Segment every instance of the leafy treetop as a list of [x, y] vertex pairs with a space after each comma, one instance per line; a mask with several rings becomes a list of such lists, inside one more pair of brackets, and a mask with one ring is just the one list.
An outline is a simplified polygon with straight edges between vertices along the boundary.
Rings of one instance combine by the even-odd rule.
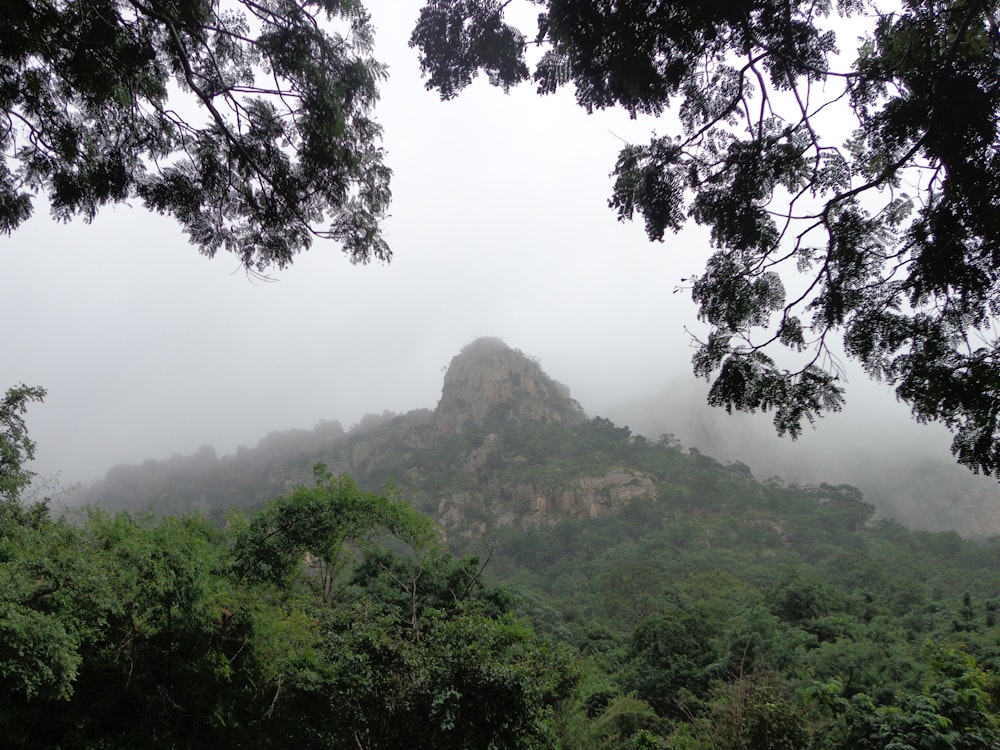
[[[383, 163], [379, 127], [369, 116], [385, 69], [371, 58], [372, 35], [368, 16], [357, 0], [247, 0], [224, 5], [216, 0], [96, 0], [84, 3], [61, 0], [21, 1], [6, 3], [0, 47], [0, 230], [10, 232], [30, 216], [37, 192], [46, 191], [54, 216], [65, 221], [77, 214], [91, 220], [102, 205], [139, 199], [151, 210], [176, 217], [199, 250], [210, 257], [220, 250], [232, 251], [250, 271], [285, 266], [316, 237], [336, 239], [354, 262], [390, 258], [378, 224], [389, 203], [389, 170]], [[320, 21], [331, 20], [338, 33]]]
[[[572, 82], [578, 103], [588, 111], [619, 105], [634, 115], [673, 113], [669, 134], [623, 148], [616, 163], [610, 205], [621, 220], [642, 216], [649, 239], [658, 240], [692, 220], [709, 228], [714, 249], [703, 273], [691, 280], [691, 292], [709, 331], [694, 355], [694, 371], [712, 381], [708, 402], [730, 409], [773, 411], [777, 432], [798, 435], [804, 422], [843, 405], [843, 366], [833, 351], [835, 340], [874, 377], [890, 383], [920, 422], [941, 421], [954, 432], [953, 452], [968, 468], [994, 474], [1000, 471], [1000, 344], [993, 324], [1000, 307], [1000, 172], [997, 127], [1000, 116], [1000, 37], [996, 2], [988, 0], [905, 0], [890, 12], [867, 0], [819, 2], [532, 0], [543, 9], [530, 36], [508, 21], [509, 2], [494, 0], [428, 0], [411, 37], [430, 87], [447, 99], [457, 95], [483, 69], [492, 83], [507, 88], [531, 78], [542, 95]], [[852, 60], [839, 54], [836, 32], [865, 23], [864, 39]], [[537, 51], [534, 73], [529, 70], [529, 49]]]

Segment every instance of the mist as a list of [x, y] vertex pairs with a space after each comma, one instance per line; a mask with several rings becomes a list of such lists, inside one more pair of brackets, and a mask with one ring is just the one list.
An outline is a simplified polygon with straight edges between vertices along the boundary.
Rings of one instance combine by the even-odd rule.
[[915, 425], [886, 390], [852, 381], [845, 412], [825, 419], [795, 443], [775, 439], [768, 420], [728, 416], [702, 408], [707, 385], [690, 375], [691, 336], [701, 330], [683, 280], [700, 271], [710, 252], [704, 231], [692, 226], [661, 244], [649, 244], [641, 224], [619, 223], [607, 205], [611, 170], [622, 143], [647, 141], [657, 122], [616, 112], [584, 114], [568, 90], [542, 99], [528, 86], [507, 95], [480, 80], [457, 100], [444, 103], [423, 87], [414, 53], [406, 42], [420, 3], [382, 0], [369, 4], [377, 29], [377, 54], [391, 69], [378, 112], [388, 162], [394, 171], [392, 209], [384, 230], [395, 255], [390, 265], [352, 266], [332, 243], [318, 244], [270, 281], [249, 277], [231, 257], [201, 258], [174, 223], [134, 207], [105, 208], [92, 224], [54, 222], [41, 205], [26, 225], [0, 243], [5, 282], [0, 307], [6, 323], [0, 383], [44, 385], [49, 397], [27, 414], [41, 476], [65, 485], [99, 478], [113, 465], [193, 453], [206, 444], [225, 455], [278, 429], [310, 429], [322, 420], [338, 420], [347, 428], [367, 414], [434, 407], [445, 367], [462, 347], [478, 336], [495, 336], [537, 358], [550, 376], [567, 384], [588, 413], [606, 415], [645, 434], [669, 433], [722, 459], [745, 461], [759, 478], [777, 474], [790, 481], [849, 482], [876, 494], [879, 476], [897, 475], [924, 461], [950, 462], [947, 433]]
[[46, 386], [49, 398], [27, 416], [38, 446], [36, 470], [70, 483], [98, 478], [113, 464], [170, 456], [208, 443], [224, 454], [275, 429], [310, 428], [320, 419], [337, 419], [349, 426], [367, 413], [433, 406], [439, 395], [442, 370], [463, 345], [480, 335], [496, 335], [538, 356], [585, 394], [648, 392], [672, 357], [682, 321], [694, 318], [691, 302], [669, 291], [704, 258], [690, 238], [680, 238], [668, 248], [649, 246], [640, 226], [618, 223], [605, 204], [611, 187], [607, 176], [624, 138], [646, 139], [650, 126], [613, 113], [587, 118], [569, 95], [540, 99], [528, 89], [507, 96], [481, 82], [458, 102], [442, 103], [424, 88], [407, 39], [418, 5], [373, 3], [380, 55], [391, 67], [378, 114], [394, 179], [394, 202], [384, 228], [395, 257], [390, 265], [352, 266], [332, 243], [317, 244], [269, 282], [247, 276], [231, 257], [201, 258], [174, 223], [137, 208], [107, 207], [92, 224], [53, 222], [42, 205], [27, 224], [0, 244], [5, 280], [0, 306], [8, 322], [0, 382]]
[[723, 462], [746, 463], [757, 479], [800, 484], [850, 484], [862, 490], [867, 501], [875, 504], [881, 517], [897, 520], [912, 528], [936, 531], [954, 530], [969, 536], [1000, 535], [1000, 527], [995, 510], [1000, 500], [1000, 488], [995, 478], [977, 475], [956, 463], [950, 452], [951, 434], [939, 424], [924, 425], [913, 422], [908, 407], [896, 401], [891, 389], [857, 375], [846, 384], [847, 401], [842, 412], [828, 414], [805, 426], [798, 439], [777, 436], [769, 414], [726, 413], [724, 409], [709, 407], [705, 402], [709, 385], [704, 381], [681, 377], [646, 397], [606, 405], [601, 411], [614, 421], [630, 427], [634, 433], [654, 438], [670, 433], [686, 447], [693, 447]]

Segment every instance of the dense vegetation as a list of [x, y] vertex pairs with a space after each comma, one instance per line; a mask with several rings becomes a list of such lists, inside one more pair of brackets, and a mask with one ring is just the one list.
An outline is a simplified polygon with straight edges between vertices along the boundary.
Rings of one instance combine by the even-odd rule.
[[[798, 486], [756, 481], [741, 464], [723, 465], [666, 437], [652, 442], [601, 419], [570, 426], [535, 423], [493, 424], [450, 439], [415, 451], [425, 469], [411, 487], [376, 495], [318, 466], [314, 484], [289, 490], [250, 516], [111, 515], [91, 508], [72, 518], [53, 519], [43, 507], [6, 499], [0, 517], [0, 691], [0, 733], [23, 747], [565, 748], [569, 750], [684, 748], [855, 750], [898, 748], [996, 748], [1000, 742], [1000, 540], [969, 542], [952, 533], [913, 532], [877, 517], [851, 486]], [[637, 498], [598, 518], [549, 518], [505, 527], [470, 517], [465, 533], [453, 526], [446, 551], [432, 522], [405, 499], [449, 490], [444, 478], [468, 460], [463, 448], [483, 455], [478, 472], [546, 485], [580, 472], [627, 466], [654, 479], [657, 499]]]
[[0, 690], [0, 733], [11, 746], [40, 748], [185, 747], [401, 748], [551, 747], [550, 710], [567, 695], [577, 670], [568, 650], [538, 636], [512, 611], [510, 595], [484, 584], [476, 561], [451, 559], [435, 544], [430, 523], [401, 501], [361, 493], [349, 478], [334, 478], [319, 467], [316, 487], [294, 489], [249, 520], [233, 516], [223, 529], [197, 516], [153, 518], [88, 511], [79, 523], [51, 519], [43, 507], [4, 502], [0, 512]]

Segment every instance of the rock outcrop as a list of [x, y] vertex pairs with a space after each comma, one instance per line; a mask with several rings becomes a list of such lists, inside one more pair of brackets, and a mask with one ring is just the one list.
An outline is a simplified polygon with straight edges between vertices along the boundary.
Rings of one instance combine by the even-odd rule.
[[509, 509], [507, 513], [498, 515], [497, 525], [529, 525], [549, 522], [567, 517], [588, 518], [603, 516], [616, 511], [629, 502], [636, 499], [655, 500], [656, 490], [653, 481], [643, 473], [621, 469], [612, 469], [599, 476], [584, 476], [568, 481], [564, 487], [548, 489], [527, 485], [515, 485], [504, 489], [504, 495], [508, 502]]
[[582, 476], [569, 479], [562, 487], [547, 487], [529, 483], [502, 483], [485, 489], [452, 493], [440, 498], [437, 507], [437, 519], [446, 535], [470, 538], [481, 536], [490, 527], [512, 526], [522, 528], [550, 524], [566, 518], [594, 518], [617, 512], [634, 499], [653, 501], [657, 496], [656, 486], [650, 477], [641, 472], [618, 468], [596, 476]]
[[444, 379], [442, 395], [434, 415], [434, 424], [439, 431], [446, 434], [460, 433], [472, 426], [487, 428], [511, 421], [540, 421], [563, 424], [573, 424], [584, 420], [585, 416], [579, 404], [570, 397], [570, 389], [547, 376], [538, 363], [521, 352], [511, 348], [498, 338], [480, 338], [468, 345], [452, 359]]

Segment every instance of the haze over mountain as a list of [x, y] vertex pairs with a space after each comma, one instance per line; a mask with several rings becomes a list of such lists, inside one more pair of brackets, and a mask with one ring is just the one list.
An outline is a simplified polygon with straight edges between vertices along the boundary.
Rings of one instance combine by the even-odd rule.
[[[437, 408], [368, 415], [347, 432], [337, 421], [322, 421], [312, 430], [273, 431], [255, 446], [220, 458], [209, 445], [190, 455], [111, 468], [104, 479], [73, 494], [67, 503], [96, 502], [110, 508], [150, 508], [165, 512], [199, 506], [208, 510], [259, 504], [297, 483], [308, 483], [313, 463], [323, 462], [336, 472], [347, 472], [377, 490], [393, 482], [415, 505], [456, 527], [475, 514], [501, 525], [552, 515], [593, 516], [636, 496], [655, 496], [653, 478], [636, 469], [628, 457], [609, 463], [598, 457], [589, 469], [585, 462], [563, 479], [525, 468], [533, 462], [543, 466], [549, 456], [527, 457], [542, 437], [557, 444], [588, 439], [576, 431], [588, 418], [582, 406], [570, 397], [570, 388], [550, 378], [536, 360], [496, 338], [480, 338], [467, 345], [449, 364]], [[880, 514], [915, 528], [956, 531], [973, 537], [1000, 534], [1000, 495], [994, 482], [942, 461], [932, 462], [922, 453], [887, 450], [884, 456], [852, 450], [850, 440], [833, 429], [818, 442], [811, 434], [808, 444], [775, 439], [764, 420], [698, 407], [699, 396], [676, 388], [654, 399], [636, 401], [607, 411], [613, 422], [598, 419], [599, 428], [645, 436], [653, 442], [665, 433], [711, 457], [748, 466], [759, 479], [777, 476], [788, 482], [857, 485]]]
[[655, 395], [609, 406], [604, 413], [618, 424], [628, 425], [633, 432], [653, 438], [667, 432], [676, 436], [684, 445], [693, 446], [722, 461], [738, 461], [747, 464], [759, 479], [777, 476], [786, 481], [802, 483], [847, 483], [858, 487], [885, 517], [896, 519], [915, 529], [954, 530], [973, 536], [1000, 534], [1000, 486], [995, 478], [973, 474], [949, 457], [947, 433], [937, 426], [914, 425], [908, 420], [877, 419], [835, 414], [820, 420], [797, 441], [776, 436], [769, 414], [728, 413], [704, 404], [704, 389], [686, 381], [678, 381]]

